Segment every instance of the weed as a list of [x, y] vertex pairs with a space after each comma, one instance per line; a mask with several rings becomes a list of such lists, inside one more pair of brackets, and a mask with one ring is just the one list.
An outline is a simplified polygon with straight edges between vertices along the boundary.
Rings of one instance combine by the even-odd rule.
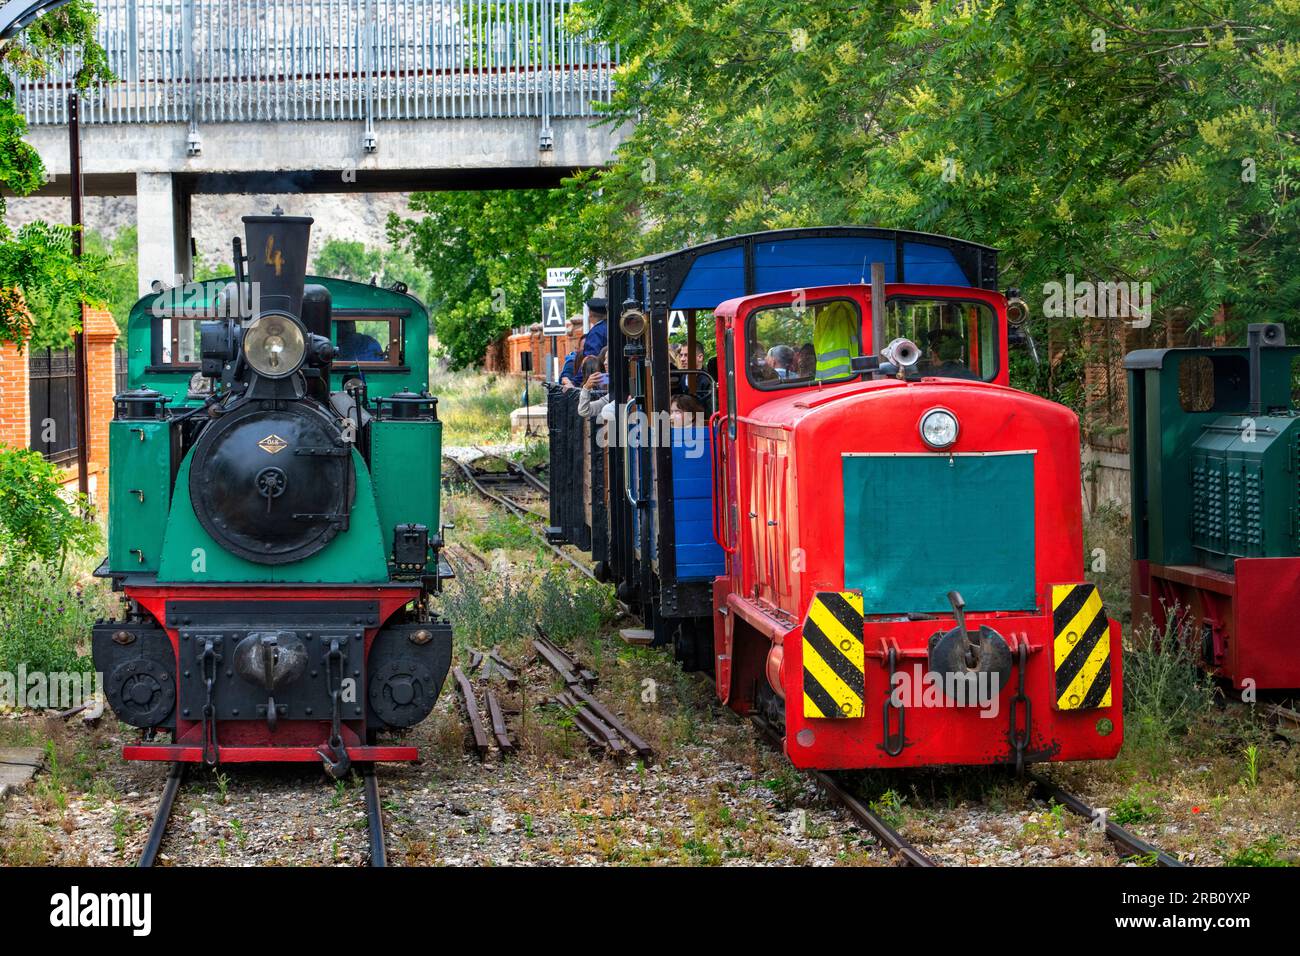
[[886, 789], [877, 799], [870, 802], [870, 809], [879, 816], [892, 827], [898, 827], [903, 823], [904, 817], [905, 799], [896, 791], [892, 789]]
[[1245, 774], [1243, 781], [1248, 787], [1253, 789], [1259, 782], [1259, 770], [1260, 754], [1258, 746], [1253, 743], [1243, 748], [1242, 752], [1245, 762]]
[[1175, 744], [1186, 736], [1190, 727], [1209, 713], [1213, 705], [1213, 686], [1201, 670], [1192, 649], [1191, 633], [1175, 609], [1170, 614], [1170, 625], [1162, 634], [1150, 626], [1136, 630], [1124, 646], [1124, 704], [1127, 722], [1124, 755], [1154, 777], [1169, 768]]
[[1286, 861], [1278, 856], [1285, 846], [1282, 839], [1279, 835], [1273, 835], [1255, 842], [1239, 850], [1225, 861], [1226, 866], [1257, 867], [1281, 867], [1291, 865]]
[[1110, 819], [1115, 823], [1121, 826], [1155, 821], [1159, 818], [1160, 812], [1155, 806], [1148, 803], [1143, 793], [1135, 789], [1117, 801], [1110, 813]]

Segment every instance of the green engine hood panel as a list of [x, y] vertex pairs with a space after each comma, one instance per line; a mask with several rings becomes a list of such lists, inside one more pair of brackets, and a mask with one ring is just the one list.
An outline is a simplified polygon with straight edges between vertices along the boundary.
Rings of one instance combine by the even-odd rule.
[[231, 554], [209, 536], [194, 514], [189, 493], [189, 475], [192, 452], [186, 456], [177, 474], [158, 576], [159, 583], [323, 583], [386, 583], [389, 579], [387, 557], [380, 531], [370, 476], [363, 460], [354, 448], [352, 454], [356, 478], [355, 497], [348, 530], [339, 534], [321, 551], [303, 560], [281, 565], [262, 565]]
[[845, 501], [844, 580], [846, 589], [861, 589], [866, 614], [948, 611], [947, 591], [958, 590], [971, 611], [1032, 610], [1037, 606], [1035, 584], [1034, 455], [1027, 452], [1006, 454], [942, 455], [843, 455], [842, 462]]

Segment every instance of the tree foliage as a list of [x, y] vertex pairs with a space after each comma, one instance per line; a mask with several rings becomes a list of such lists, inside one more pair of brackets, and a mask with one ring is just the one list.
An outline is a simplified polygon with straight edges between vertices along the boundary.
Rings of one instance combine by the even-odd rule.
[[[1300, 305], [1300, 223], [1296, 181], [1300, 170], [1300, 4], [1293, 0], [1178, 0], [1094, 5], [1083, 0], [932, 0], [862, 4], [845, 0], [585, 0], [583, 25], [620, 47], [623, 59], [609, 121], [636, 124], [612, 168], [599, 177], [601, 202], [585, 210], [586, 234], [603, 240], [618, 257], [756, 229], [858, 222], [947, 233], [999, 247], [1005, 284], [1020, 286], [1032, 306], [1041, 305], [1043, 283], [1077, 280], [1151, 282], [1156, 316], [1204, 324], [1225, 304], [1236, 321], [1290, 318]], [[629, 210], [637, 210], [645, 229], [637, 230]]]
[[389, 241], [409, 252], [428, 277], [432, 321], [437, 339], [456, 368], [480, 362], [488, 344], [510, 330], [540, 321], [540, 290], [548, 267], [578, 267], [586, 272], [570, 285], [570, 305], [589, 287], [595, 260], [591, 244], [583, 241], [578, 227], [580, 210], [590, 199], [581, 179], [564, 190], [518, 190], [424, 193], [413, 195], [410, 208], [421, 216], [409, 220], [391, 214], [388, 223]]
[[316, 256], [313, 269], [316, 274], [347, 279], [358, 282], [373, 282], [387, 287], [398, 281], [404, 283], [409, 292], [427, 304], [431, 303], [431, 291], [427, 275], [417, 264], [411, 254], [400, 248], [380, 249], [369, 248], [361, 241], [332, 238], [322, 244]]
[[[34, 347], [65, 346], [80, 323], [80, 302], [100, 304], [109, 290], [103, 273], [108, 261], [95, 253], [79, 259], [73, 256], [73, 228], [38, 221], [15, 231], [0, 221], [0, 341], [21, 343], [29, 337]], [[14, 39], [0, 44], [0, 153], [0, 188], [26, 196], [45, 183], [45, 169], [37, 152], [22, 139], [27, 125], [17, 108], [11, 73], [30, 79], [45, 78], [52, 63], [72, 56], [79, 66], [74, 75], [77, 87], [83, 90], [96, 80], [109, 78], [105, 52], [94, 40], [95, 14], [89, 0], [74, 0], [39, 17]], [[0, 219], [7, 208], [0, 194]]]
[[76, 508], [62, 493], [60, 471], [38, 452], [0, 446], [0, 555], [6, 564], [21, 565], [33, 560], [49, 563], [61, 563], [69, 552], [87, 553], [99, 542], [98, 525], [83, 519]]

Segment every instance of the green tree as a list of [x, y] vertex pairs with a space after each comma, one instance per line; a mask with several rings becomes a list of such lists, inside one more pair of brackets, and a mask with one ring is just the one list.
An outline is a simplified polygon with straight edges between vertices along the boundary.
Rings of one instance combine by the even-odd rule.
[[540, 321], [540, 291], [547, 267], [578, 267], [581, 271], [568, 289], [573, 303], [590, 287], [595, 271], [595, 250], [581, 233], [581, 211], [591, 199], [583, 181], [576, 181], [565, 189], [419, 193], [412, 197], [411, 208], [421, 216], [410, 220], [391, 214], [387, 225], [390, 242], [410, 255], [425, 275], [435, 298], [431, 305], [431, 316], [438, 341], [456, 368], [480, 362], [489, 343], [512, 329]]
[[110, 237], [92, 230], [86, 230], [84, 247], [86, 252], [103, 260], [105, 264], [104, 273], [106, 306], [112, 314], [121, 334], [117, 344], [119, 348], [125, 349], [127, 321], [131, 309], [139, 298], [137, 279], [138, 248], [136, 227], [133, 225], [122, 229]]
[[426, 274], [408, 251], [399, 248], [371, 249], [359, 241], [331, 238], [322, 244], [317, 254], [313, 268], [316, 274], [337, 277], [359, 282], [375, 281], [379, 285], [390, 286], [397, 281], [405, 284], [409, 292], [427, 304], [432, 304], [433, 293]]
[[721, 4], [707, 0], [585, 0], [585, 25], [619, 46], [623, 57], [609, 120], [636, 124], [612, 168], [599, 177], [601, 201], [583, 211], [589, 229], [620, 256], [756, 229], [855, 222], [950, 233], [1001, 248], [1004, 283], [1021, 287], [1032, 305], [1043, 302], [1043, 283], [1065, 279], [1152, 282], [1156, 317], [1205, 324], [1223, 304], [1240, 321], [1294, 316], [1300, 303], [1300, 252], [1296, 180], [1300, 170], [1300, 5], [1293, 0], [1188, 0], [1097, 6], [1077, 0], [860, 4], [846, 0], [733, 0]]
[[[80, 323], [80, 302], [100, 304], [107, 293], [104, 258], [91, 254], [79, 260], [73, 256], [71, 227], [37, 221], [14, 231], [0, 221], [0, 340], [19, 343], [30, 338], [33, 347], [56, 347], [68, 344]], [[38, 153], [22, 139], [27, 126], [16, 105], [13, 73], [30, 80], [46, 77], [50, 63], [74, 56], [80, 65], [74, 77], [79, 90], [97, 80], [110, 78], [105, 53], [92, 38], [96, 18], [89, 0], [74, 0], [39, 17], [16, 37], [0, 45], [0, 186], [20, 196], [29, 194], [44, 184], [45, 172]], [[0, 220], [7, 206], [0, 196]]]

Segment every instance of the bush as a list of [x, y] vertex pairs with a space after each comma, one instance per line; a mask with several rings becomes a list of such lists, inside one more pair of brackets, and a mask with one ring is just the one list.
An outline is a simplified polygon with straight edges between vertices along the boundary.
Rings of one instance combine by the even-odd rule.
[[1212, 681], [1200, 667], [1194, 649], [1194, 636], [1174, 609], [1171, 614], [1172, 622], [1163, 634], [1150, 626], [1134, 631], [1124, 646], [1124, 709], [1126, 717], [1125, 751], [1153, 776], [1159, 774], [1169, 763], [1175, 743], [1185, 737], [1197, 721], [1209, 715], [1213, 707], [1214, 691]]
[[67, 496], [60, 484], [58, 469], [37, 452], [0, 446], [0, 553], [7, 564], [25, 564], [33, 560], [61, 566], [69, 553], [88, 553], [100, 542], [98, 526], [80, 516], [87, 504], [77, 495]]
[[79, 655], [79, 646], [87, 642], [94, 622], [105, 610], [107, 588], [99, 582], [82, 584], [72, 572], [55, 570], [37, 565], [9, 565], [0, 570], [0, 656], [0, 670], [16, 672], [20, 663], [29, 672], [88, 672], [91, 667], [91, 657]]

